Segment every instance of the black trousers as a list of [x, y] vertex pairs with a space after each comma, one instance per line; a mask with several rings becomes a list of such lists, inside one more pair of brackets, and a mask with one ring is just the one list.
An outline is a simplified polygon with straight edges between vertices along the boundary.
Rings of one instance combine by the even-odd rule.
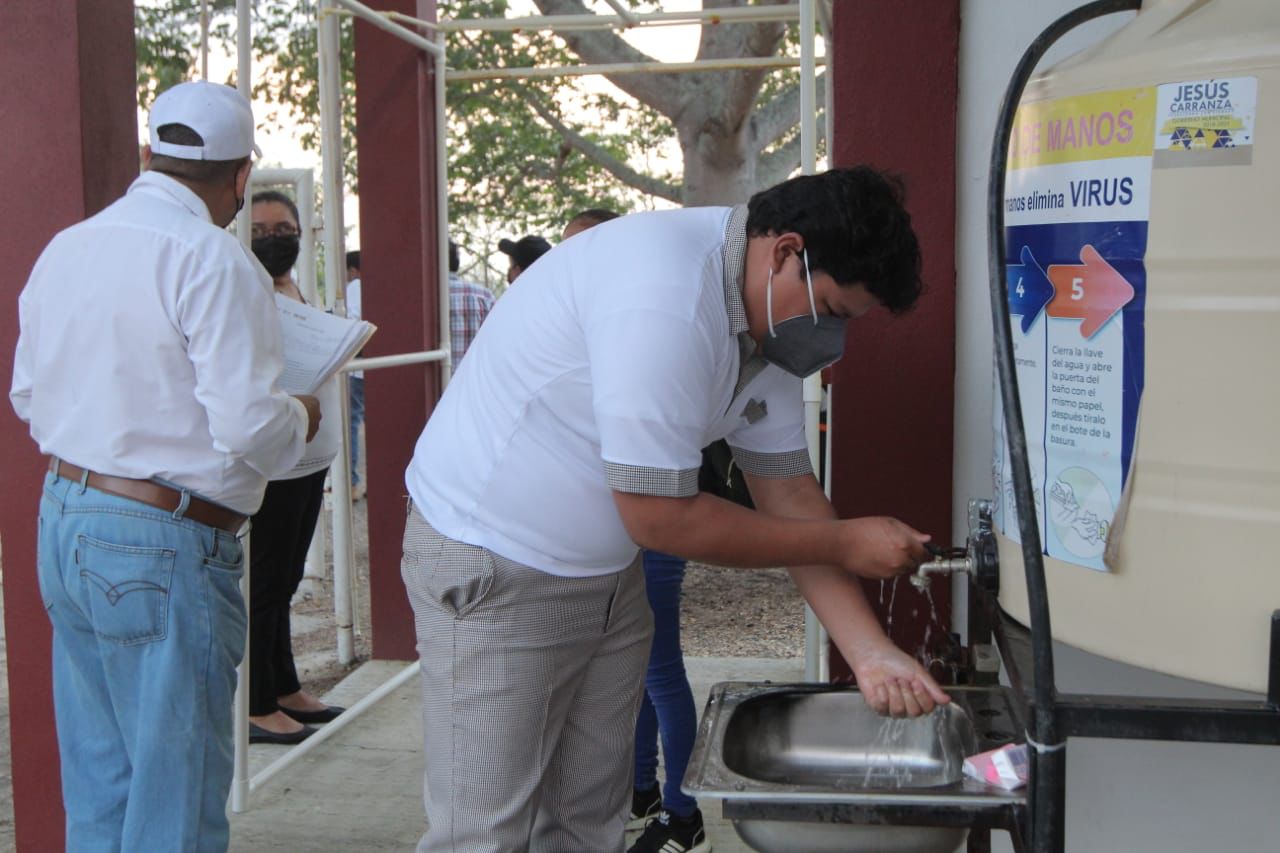
[[300, 478], [269, 482], [259, 512], [252, 517], [250, 545], [251, 555], [249, 661], [249, 713], [254, 716], [268, 715], [278, 710], [277, 697], [293, 693], [301, 689], [291, 651], [290, 602], [303, 577], [306, 557], [322, 505], [326, 469]]

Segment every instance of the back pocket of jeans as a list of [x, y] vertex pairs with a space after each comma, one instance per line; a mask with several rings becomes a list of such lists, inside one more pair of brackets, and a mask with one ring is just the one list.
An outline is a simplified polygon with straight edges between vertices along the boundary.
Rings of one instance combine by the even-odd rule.
[[124, 645], [133, 645], [157, 641], [166, 637], [169, 594], [175, 560], [175, 550], [166, 548], [117, 545], [81, 535], [78, 539], [76, 558], [91, 621], [98, 637]]

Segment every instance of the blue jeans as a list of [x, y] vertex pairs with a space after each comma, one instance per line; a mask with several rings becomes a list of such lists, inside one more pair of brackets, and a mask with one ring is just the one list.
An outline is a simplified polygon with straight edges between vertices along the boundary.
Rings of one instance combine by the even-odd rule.
[[365, 409], [364, 394], [364, 381], [362, 377], [348, 376], [350, 418], [349, 423], [350, 453], [350, 479], [353, 487], [360, 482], [358, 472], [359, 450], [359, 433], [360, 427], [364, 420]]
[[636, 728], [634, 788], [646, 791], [657, 784], [658, 739], [661, 734], [665, 774], [662, 796], [663, 807], [678, 817], [688, 817], [697, 809], [696, 801], [680, 790], [696, 736], [697, 712], [684, 666], [680, 640], [680, 597], [686, 562], [681, 559], [658, 552], [645, 550], [643, 557], [647, 594], [654, 617], [654, 632], [645, 680], [645, 692]]
[[239, 585], [244, 553], [234, 535], [134, 501], [85, 488], [80, 482], [47, 475], [39, 511], [38, 575], [41, 595], [53, 627], [53, 679], [68, 851], [226, 851], [230, 832], [225, 809], [233, 768], [232, 707], [237, 665], [244, 652], [245, 612]]

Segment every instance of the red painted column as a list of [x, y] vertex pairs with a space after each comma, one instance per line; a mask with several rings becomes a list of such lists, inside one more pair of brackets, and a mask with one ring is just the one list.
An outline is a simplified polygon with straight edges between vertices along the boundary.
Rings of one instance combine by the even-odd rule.
[[[438, 347], [437, 240], [433, 64], [428, 56], [396, 38], [365, 23], [355, 23], [356, 102], [363, 315], [379, 328], [365, 352], [370, 356], [429, 350]], [[365, 372], [366, 416], [373, 657], [406, 660], [416, 658], [414, 621], [399, 574], [405, 516], [404, 474], [418, 436], [441, 390], [439, 366], [414, 365]], [[435, 20], [435, 0], [383, 0], [377, 8]]]
[[[950, 544], [952, 485], [955, 318], [955, 203], [959, 17], [959, 0], [842, 0], [834, 4], [832, 67], [834, 106], [834, 164], [843, 166], [864, 163], [898, 173], [906, 180], [908, 205], [922, 248], [926, 291], [914, 312], [898, 319], [878, 311], [853, 324], [845, 356], [835, 367], [833, 382], [833, 501], [842, 516], [893, 515], [933, 535], [939, 544]], [[930, 622], [930, 605], [910, 584], [900, 581], [895, 592], [871, 582], [864, 584], [883, 621], [893, 600], [893, 639], [910, 652], [917, 650]], [[942, 623], [949, 626], [950, 592], [947, 583], [934, 581], [931, 591]], [[849, 673], [833, 648], [832, 676]], [[931, 647], [941, 632], [934, 628]]]
[[[128, 0], [3, 0], [0, 4], [0, 158], [0, 300], [0, 376], [8, 392], [18, 331], [17, 298], [40, 252], [56, 232], [100, 210], [121, 195], [138, 171], [133, 4]], [[0, 407], [0, 471], [4, 471], [4, 488], [0, 490], [0, 539], [3, 543], [5, 632], [7, 641], [14, 804], [17, 846], [21, 851], [54, 851], [63, 847], [63, 818], [50, 678], [51, 630], [40, 601], [35, 572], [37, 507], [45, 462], [6, 399]]]

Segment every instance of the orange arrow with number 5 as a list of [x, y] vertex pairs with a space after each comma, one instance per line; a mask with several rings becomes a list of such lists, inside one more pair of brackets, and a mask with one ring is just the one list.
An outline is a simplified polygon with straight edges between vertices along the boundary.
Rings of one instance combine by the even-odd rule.
[[1045, 312], [1051, 317], [1082, 320], [1079, 333], [1086, 339], [1091, 338], [1113, 316], [1133, 299], [1135, 293], [1131, 284], [1102, 257], [1092, 245], [1086, 243], [1080, 251], [1081, 265], [1068, 264], [1050, 265], [1045, 272], [1057, 291]]

